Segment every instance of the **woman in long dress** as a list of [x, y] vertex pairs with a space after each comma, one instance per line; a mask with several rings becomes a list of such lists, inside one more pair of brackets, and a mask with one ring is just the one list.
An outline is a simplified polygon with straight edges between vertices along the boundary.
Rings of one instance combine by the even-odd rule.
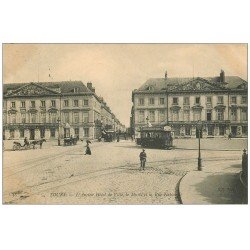
[[87, 139], [86, 152], [85, 150], [85, 155], [91, 155], [91, 150], [89, 146], [89, 143], [92, 143], [88, 140]]

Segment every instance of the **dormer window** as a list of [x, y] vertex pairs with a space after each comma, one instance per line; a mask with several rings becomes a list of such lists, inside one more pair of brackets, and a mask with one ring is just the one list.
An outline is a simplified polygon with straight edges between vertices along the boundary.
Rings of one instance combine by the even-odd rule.
[[74, 93], [78, 93], [79, 92], [79, 88], [77, 87], [76, 86], [73, 90]]
[[154, 89], [152, 88], [154, 87], [150, 86], [149, 85], [148, 90], [152, 91]]

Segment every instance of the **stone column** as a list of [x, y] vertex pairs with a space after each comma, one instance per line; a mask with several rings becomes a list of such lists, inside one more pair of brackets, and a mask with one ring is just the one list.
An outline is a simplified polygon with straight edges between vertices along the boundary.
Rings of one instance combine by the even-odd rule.
[[196, 137], [196, 127], [197, 126], [193, 125], [191, 127], [191, 137], [194, 138]]
[[180, 130], [180, 136], [183, 137], [185, 136], [185, 126], [183, 125], [181, 125]]
[[74, 136], [74, 128], [70, 127], [70, 137], [71, 135]]
[[14, 137], [15, 139], [19, 139], [20, 137], [20, 133], [19, 129], [15, 129], [14, 133]]
[[83, 135], [84, 131], [83, 132], [83, 127], [79, 127], [79, 139], [83, 139]]
[[35, 129], [35, 139], [40, 139], [41, 138], [40, 131], [39, 129]]
[[10, 137], [10, 133], [9, 129], [5, 129], [5, 140], [9, 139]]
[[55, 131], [55, 139], [58, 139], [58, 128], [56, 128]]
[[217, 125], [215, 125], [214, 130], [214, 134], [215, 136], [219, 136], [219, 126]]
[[45, 138], [46, 140], [50, 139], [50, 129], [45, 129]]
[[242, 126], [237, 126], [237, 137], [242, 137]]
[[202, 133], [203, 138], [207, 138], [208, 134], [208, 130], [207, 125], [204, 125]]
[[226, 125], [225, 133], [227, 137], [228, 136], [230, 132], [230, 126], [228, 125]]
[[24, 137], [27, 137], [29, 140], [30, 136], [30, 132], [29, 129], [25, 129], [24, 132]]
[[94, 139], [94, 127], [90, 127], [89, 130], [89, 139]]

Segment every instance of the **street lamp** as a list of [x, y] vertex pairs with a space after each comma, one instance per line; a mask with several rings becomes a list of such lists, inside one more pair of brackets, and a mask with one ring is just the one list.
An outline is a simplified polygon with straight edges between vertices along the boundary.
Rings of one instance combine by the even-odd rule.
[[58, 125], [58, 146], [62, 145], [60, 143], [60, 120], [61, 122], [60, 118], [57, 119]]
[[198, 171], [201, 171], [202, 169], [202, 162], [201, 155], [200, 140], [202, 128], [202, 122], [200, 121], [197, 122], [198, 137], [199, 141], [198, 156]]

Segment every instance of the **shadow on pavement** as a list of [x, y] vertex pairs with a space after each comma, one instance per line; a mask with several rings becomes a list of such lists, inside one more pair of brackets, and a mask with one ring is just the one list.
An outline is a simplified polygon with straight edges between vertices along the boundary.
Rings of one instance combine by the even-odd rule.
[[195, 186], [196, 190], [200, 193], [201, 196], [205, 198], [208, 203], [213, 204], [246, 204], [244, 201], [244, 192], [243, 187], [240, 182], [238, 173], [216, 173], [213, 175], [207, 176], [204, 180]]

